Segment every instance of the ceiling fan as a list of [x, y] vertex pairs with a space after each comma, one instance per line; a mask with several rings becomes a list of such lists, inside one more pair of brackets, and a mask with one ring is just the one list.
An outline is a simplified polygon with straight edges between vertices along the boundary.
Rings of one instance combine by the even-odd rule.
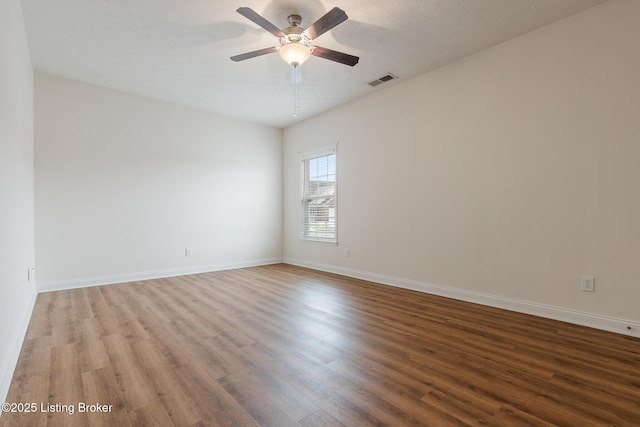
[[299, 26], [302, 21], [300, 15], [293, 14], [288, 17], [289, 27], [280, 29], [250, 8], [246, 7], [239, 7], [237, 12], [279, 38], [279, 46], [270, 47], [234, 56], [229, 59], [237, 62], [278, 51], [282, 59], [294, 67], [298, 67], [312, 55], [351, 66], [357, 65], [359, 57], [317, 46], [310, 45], [316, 38], [348, 19], [347, 15], [341, 8], [334, 7], [305, 30]]

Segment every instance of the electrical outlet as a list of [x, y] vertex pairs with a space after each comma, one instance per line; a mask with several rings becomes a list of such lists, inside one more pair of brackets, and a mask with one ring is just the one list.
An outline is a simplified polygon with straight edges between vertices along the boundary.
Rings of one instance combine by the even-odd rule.
[[349, 248], [345, 248], [344, 251], [344, 255], [345, 257], [349, 257], [350, 255]]
[[188, 257], [192, 256], [192, 249], [190, 248], [185, 248], [185, 256]]
[[581, 279], [581, 290], [587, 292], [595, 292], [595, 278], [592, 276], [582, 276]]

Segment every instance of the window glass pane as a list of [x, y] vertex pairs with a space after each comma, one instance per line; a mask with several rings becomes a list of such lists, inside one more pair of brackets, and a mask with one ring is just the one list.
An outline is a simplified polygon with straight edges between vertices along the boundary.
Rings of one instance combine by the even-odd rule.
[[302, 161], [303, 180], [302, 187], [301, 224], [301, 237], [314, 240], [331, 241], [336, 241], [336, 213], [335, 202], [336, 198], [335, 173], [336, 163], [335, 154], [331, 154]]

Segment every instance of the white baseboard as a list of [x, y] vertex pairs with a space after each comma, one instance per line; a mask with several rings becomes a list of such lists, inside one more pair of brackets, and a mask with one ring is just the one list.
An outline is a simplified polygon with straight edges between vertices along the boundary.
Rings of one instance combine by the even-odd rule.
[[640, 337], [640, 322], [583, 312], [565, 308], [450, 287], [347, 268], [291, 258], [270, 258], [257, 260], [153, 271], [85, 278], [36, 284], [38, 292], [46, 292], [162, 278], [224, 270], [274, 264], [283, 262], [289, 264], [342, 275], [391, 286], [407, 289], [508, 310], [566, 322], [631, 336]]
[[357, 270], [331, 265], [284, 257], [283, 262], [289, 264], [332, 273], [396, 287], [413, 290], [435, 295], [522, 313], [561, 321], [631, 336], [640, 337], [640, 323], [633, 321], [578, 311], [570, 309], [483, 293], [438, 285]]
[[5, 359], [0, 367], [0, 403], [5, 402], [18, 361], [35, 304], [37, 294], [35, 291], [27, 303], [19, 320], [18, 326], [15, 331], [14, 335], [9, 344], [9, 351]]
[[227, 263], [198, 266], [132, 273], [94, 277], [39, 283], [36, 285], [38, 292], [48, 292], [97, 286], [146, 280], [195, 274], [217, 271], [266, 265], [281, 263], [283, 258], [267, 258], [265, 259], [242, 261]]

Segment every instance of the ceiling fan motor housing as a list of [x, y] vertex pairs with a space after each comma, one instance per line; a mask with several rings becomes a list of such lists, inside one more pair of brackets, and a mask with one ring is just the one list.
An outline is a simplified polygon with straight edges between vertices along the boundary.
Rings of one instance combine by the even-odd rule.
[[301, 16], [296, 14], [291, 14], [293, 15], [289, 15], [287, 19], [290, 26], [293, 27], [297, 27], [301, 24], [302, 20]]
[[303, 38], [309, 41], [311, 40], [304, 34], [303, 35], [304, 29], [298, 26], [291, 26], [283, 29], [282, 31], [291, 41], [303, 39]]

